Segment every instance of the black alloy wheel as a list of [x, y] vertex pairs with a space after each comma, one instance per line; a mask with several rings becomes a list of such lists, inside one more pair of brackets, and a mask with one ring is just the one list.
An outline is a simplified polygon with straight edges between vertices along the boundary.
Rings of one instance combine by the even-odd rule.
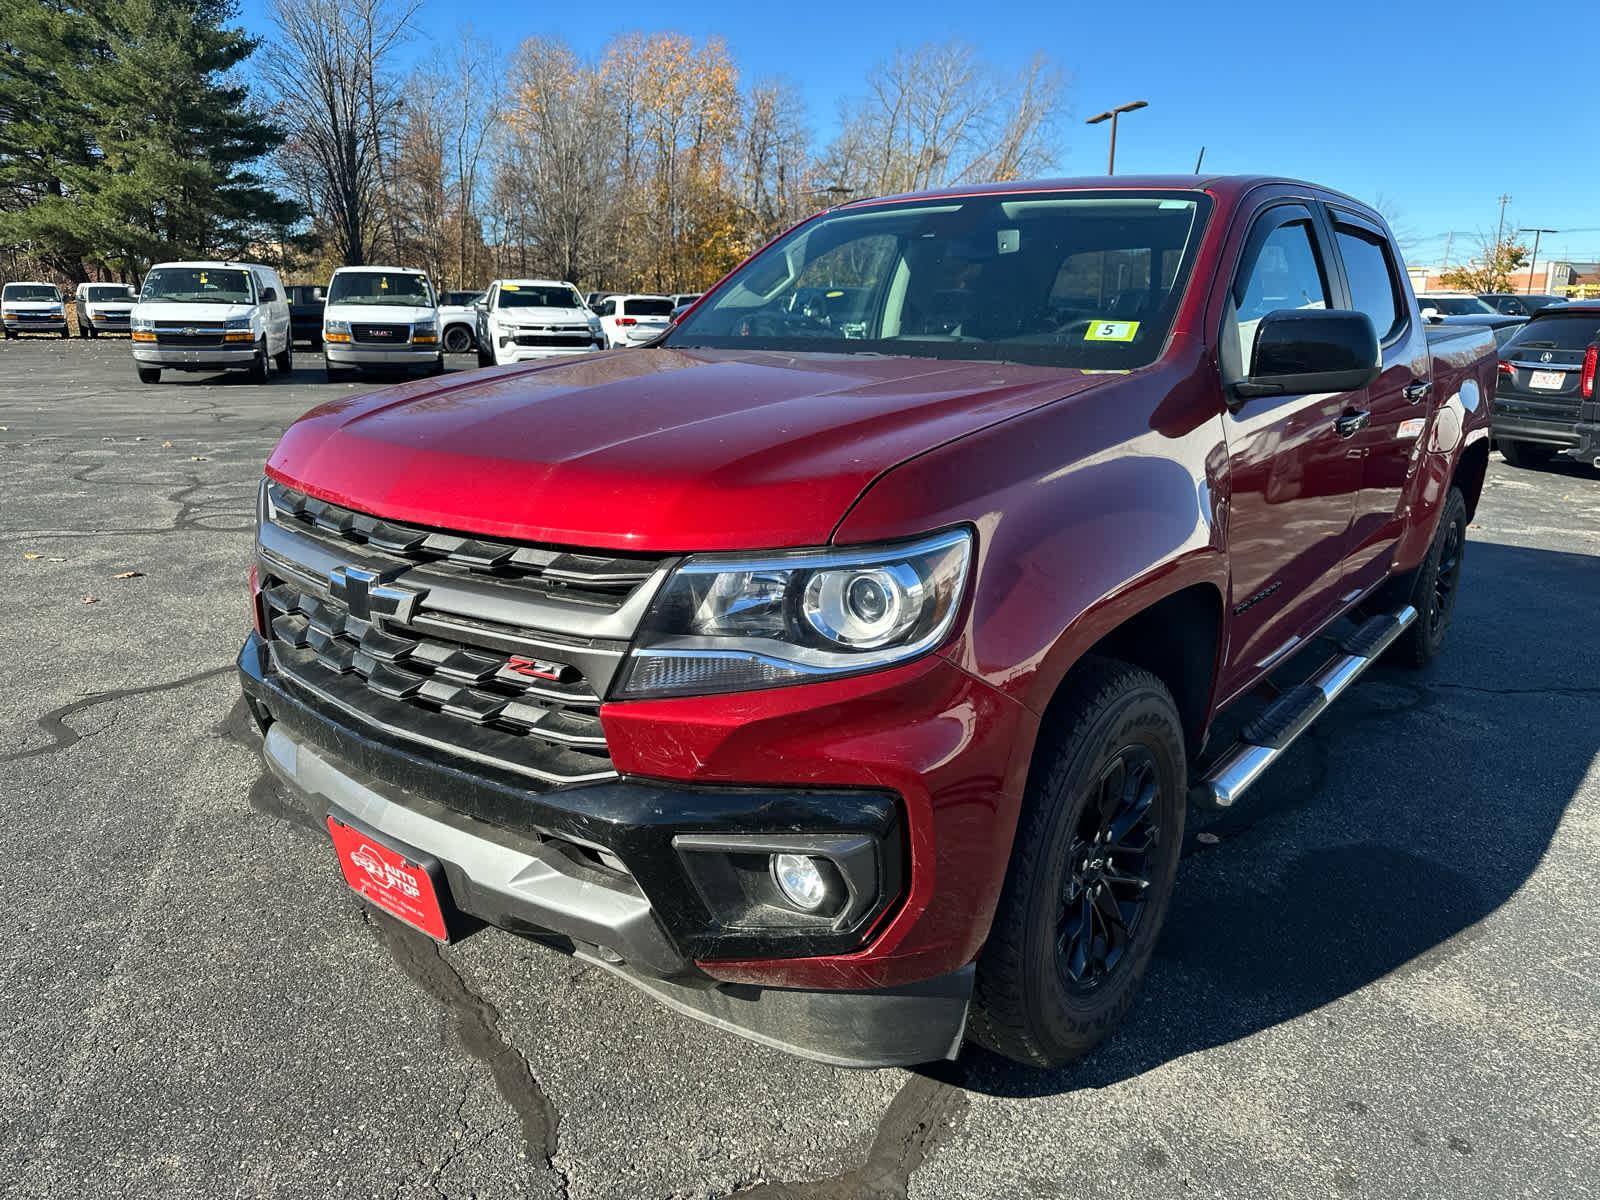
[[1460, 522], [1451, 519], [1443, 528], [1439, 556], [1434, 575], [1432, 601], [1427, 614], [1430, 636], [1436, 638], [1442, 635], [1442, 627], [1448, 624], [1455, 602], [1463, 558], [1464, 530]]
[[1105, 768], [1068, 848], [1057, 940], [1057, 964], [1064, 986], [1078, 994], [1098, 988], [1123, 961], [1144, 916], [1161, 838], [1159, 819], [1160, 777], [1153, 754], [1141, 745], [1124, 748]]

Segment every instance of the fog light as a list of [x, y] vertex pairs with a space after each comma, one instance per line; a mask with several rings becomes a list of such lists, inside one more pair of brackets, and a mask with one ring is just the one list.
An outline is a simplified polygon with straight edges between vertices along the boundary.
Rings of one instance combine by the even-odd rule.
[[779, 853], [772, 856], [772, 872], [774, 879], [785, 898], [796, 907], [808, 911], [816, 911], [828, 897], [828, 885], [816, 859], [800, 854]]

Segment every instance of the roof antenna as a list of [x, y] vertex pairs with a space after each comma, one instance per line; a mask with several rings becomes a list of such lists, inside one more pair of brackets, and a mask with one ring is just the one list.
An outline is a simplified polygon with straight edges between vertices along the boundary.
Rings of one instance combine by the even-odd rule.
[[1198, 175], [1200, 172], [1205, 153], [1206, 147], [1203, 145], [1200, 149], [1193, 172]]

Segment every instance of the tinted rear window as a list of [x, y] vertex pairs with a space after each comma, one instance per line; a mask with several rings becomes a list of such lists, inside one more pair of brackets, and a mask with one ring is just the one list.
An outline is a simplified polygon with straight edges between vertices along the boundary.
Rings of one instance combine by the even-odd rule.
[[659, 299], [631, 299], [622, 303], [626, 315], [639, 316], [671, 316], [673, 305], [670, 299], [663, 298]]
[[1563, 314], [1547, 316], [1536, 316], [1520, 327], [1507, 344], [1508, 348], [1524, 347], [1572, 351], [1581, 351], [1600, 338], [1600, 309], [1591, 314]]

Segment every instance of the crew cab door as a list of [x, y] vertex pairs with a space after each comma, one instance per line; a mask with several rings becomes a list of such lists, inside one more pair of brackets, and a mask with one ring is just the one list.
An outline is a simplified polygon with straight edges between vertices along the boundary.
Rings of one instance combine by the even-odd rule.
[[1221, 692], [1229, 697], [1248, 686], [1307, 639], [1337, 609], [1341, 593], [1341, 566], [1361, 475], [1360, 454], [1353, 454], [1339, 422], [1363, 402], [1364, 392], [1297, 394], [1239, 399], [1231, 384], [1248, 376], [1256, 326], [1267, 313], [1284, 309], [1334, 309], [1338, 295], [1325, 223], [1320, 213], [1301, 203], [1279, 203], [1256, 215], [1226, 298], [1218, 351], [1229, 403], [1224, 418], [1231, 477], [1228, 524], [1231, 579], [1229, 647]]
[[1349, 439], [1349, 451], [1361, 456], [1362, 478], [1355, 505], [1344, 570], [1346, 591], [1352, 597], [1377, 585], [1386, 576], [1409, 513], [1408, 492], [1436, 397], [1431, 396], [1431, 357], [1425, 332], [1404, 279], [1403, 268], [1388, 236], [1378, 225], [1352, 211], [1330, 206], [1334, 241], [1348, 297], [1344, 306], [1367, 314], [1379, 339], [1382, 359], [1381, 375], [1369, 386], [1362, 408], [1368, 415], [1367, 424]]

